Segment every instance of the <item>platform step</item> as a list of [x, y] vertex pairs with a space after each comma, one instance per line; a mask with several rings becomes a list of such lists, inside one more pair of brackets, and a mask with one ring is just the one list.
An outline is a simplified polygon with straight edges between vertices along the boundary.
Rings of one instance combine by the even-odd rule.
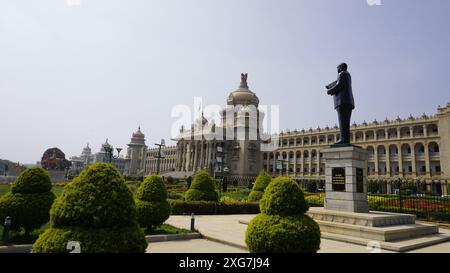
[[361, 226], [349, 224], [315, 220], [319, 225], [322, 232], [332, 233], [380, 241], [386, 241], [386, 242], [410, 238], [415, 238], [421, 236], [429, 235], [438, 233], [439, 229], [437, 225], [427, 224], [417, 224], [401, 225], [382, 227], [375, 227]]
[[431, 235], [424, 236], [416, 238], [412, 238], [401, 240], [389, 242], [376, 241], [368, 239], [338, 234], [329, 233], [325, 232], [321, 232], [321, 238], [326, 239], [344, 242], [367, 246], [369, 249], [373, 249], [375, 252], [377, 247], [378, 248], [391, 251], [400, 252], [405, 252], [450, 241], [450, 236], [442, 233]]

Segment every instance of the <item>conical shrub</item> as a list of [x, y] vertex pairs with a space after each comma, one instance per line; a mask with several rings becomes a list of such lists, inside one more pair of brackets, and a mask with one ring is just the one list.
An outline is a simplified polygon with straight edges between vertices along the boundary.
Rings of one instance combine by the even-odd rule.
[[275, 253], [315, 253], [320, 247], [320, 230], [318, 224], [304, 213], [308, 210], [308, 205], [304, 198], [303, 191], [293, 179], [285, 177], [278, 177], [270, 182], [266, 189], [260, 202], [260, 207], [261, 213], [251, 220], [246, 231], [246, 243], [250, 251], [258, 253], [264, 252]]
[[215, 190], [215, 186], [213, 180], [209, 174], [205, 171], [201, 171], [196, 174], [192, 183], [189, 189], [185, 194], [185, 199], [188, 201], [218, 201], [218, 195]]
[[50, 228], [40, 235], [33, 247], [33, 252], [40, 252], [61, 253], [68, 252], [67, 247], [69, 242], [77, 242], [80, 246], [81, 253], [94, 253], [105, 252], [109, 253], [126, 252], [144, 252], [147, 246], [144, 234], [138, 225], [136, 206], [132, 194], [126, 185], [124, 179], [112, 164], [96, 163], [85, 169], [82, 173], [66, 186], [60, 197], [54, 203], [50, 212]]
[[136, 193], [136, 205], [137, 207], [139, 224], [144, 227], [149, 231], [154, 230], [158, 226], [164, 223], [164, 221], [168, 219], [170, 214], [170, 206], [166, 199], [167, 199], [167, 191], [164, 185], [164, 181], [161, 177], [156, 175], [153, 175], [146, 178], [142, 184], [141, 184]]
[[258, 201], [262, 198], [264, 191], [269, 184], [272, 179], [268, 173], [264, 171], [262, 171], [258, 176], [256, 179], [252, 189], [248, 197], [248, 201], [254, 202]]
[[13, 183], [10, 191], [0, 197], [0, 224], [3, 225], [4, 219], [8, 216], [12, 218], [11, 227], [12, 229], [17, 230], [24, 227], [26, 237], [34, 229], [38, 228], [49, 221], [49, 212], [53, 202], [56, 197], [52, 191], [51, 193], [52, 184], [48, 174], [42, 167], [32, 167], [23, 171]]

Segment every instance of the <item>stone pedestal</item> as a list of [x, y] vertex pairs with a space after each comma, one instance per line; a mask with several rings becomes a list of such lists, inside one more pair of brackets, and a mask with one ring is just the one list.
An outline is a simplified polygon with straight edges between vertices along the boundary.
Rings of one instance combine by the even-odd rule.
[[326, 193], [324, 207], [328, 210], [334, 210], [352, 212], [365, 213], [369, 212], [367, 193], [367, 152], [363, 148], [355, 146], [346, 146], [342, 147], [332, 147], [322, 151], [325, 161], [325, 172], [326, 182], [325, 189]]

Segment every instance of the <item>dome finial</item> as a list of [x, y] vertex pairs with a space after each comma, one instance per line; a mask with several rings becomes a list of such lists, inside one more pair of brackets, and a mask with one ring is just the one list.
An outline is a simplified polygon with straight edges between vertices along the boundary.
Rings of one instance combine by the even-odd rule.
[[241, 73], [241, 77], [240, 88], [248, 88], [247, 80], [248, 76], [248, 74], [246, 73]]

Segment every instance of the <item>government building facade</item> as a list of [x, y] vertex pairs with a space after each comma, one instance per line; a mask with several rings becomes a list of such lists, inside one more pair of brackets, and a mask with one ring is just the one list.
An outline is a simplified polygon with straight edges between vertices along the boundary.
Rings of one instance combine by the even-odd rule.
[[[231, 115], [225, 109], [221, 114], [221, 124], [217, 125], [203, 116], [195, 121], [188, 130], [181, 127], [176, 146], [152, 149], [148, 149], [145, 143], [145, 137], [140, 130], [134, 133], [127, 152], [125, 174], [131, 176], [145, 176], [157, 172], [159, 157], [159, 170], [162, 175], [178, 177], [187, 177], [200, 170], [207, 170], [213, 175], [223, 175], [243, 181], [250, 181], [263, 169], [273, 176], [281, 175], [306, 180], [324, 180], [324, 161], [321, 151], [340, 139], [338, 126], [296, 131], [286, 131], [272, 137], [272, 142], [276, 140], [279, 146], [269, 149], [268, 141], [262, 141], [260, 137], [264, 132], [262, 125], [264, 114], [258, 110], [259, 98], [247, 87], [247, 74], [242, 74], [240, 87], [228, 95], [227, 106], [233, 108]], [[443, 107], [438, 107], [436, 114], [401, 119], [367, 122], [351, 125], [351, 143], [364, 148], [368, 151], [367, 173], [370, 180], [394, 180], [398, 179], [426, 181], [428, 183], [435, 181], [450, 181], [450, 103]], [[447, 192], [446, 183], [442, 183], [442, 192]], [[256, 137], [251, 137], [252, 132], [256, 132]], [[239, 132], [246, 137], [238, 137]]]

